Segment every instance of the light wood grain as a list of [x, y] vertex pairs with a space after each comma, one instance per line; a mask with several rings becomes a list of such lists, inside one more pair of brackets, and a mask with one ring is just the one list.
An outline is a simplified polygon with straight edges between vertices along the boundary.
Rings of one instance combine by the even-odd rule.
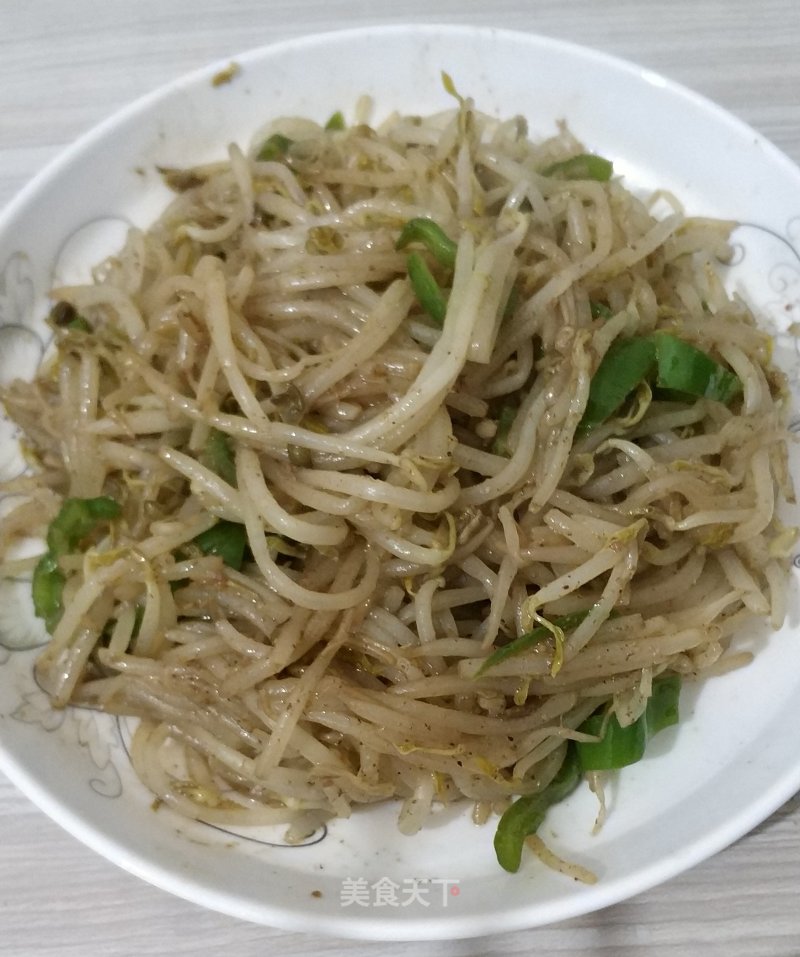
[[[578, 42], [639, 62], [707, 95], [763, 132], [796, 161], [800, 161], [800, 14], [796, 0], [678, 0], [656, 5], [647, 0], [377, 0], [228, 0], [106, 0], [0, 0], [0, 205], [4, 205], [59, 149], [127, 102], [186, 71], [275, 39], [367, 22], [436, 21], [482, 23], [529, 30]], [[355, 943], [282, 932], [240, 922], [177, 900], [119, 870], [61, 831], [0, 775], [0, 952], [11, 957], [70, 957], [222, 954], [243, 957], [272, 953], [337, 957], [401, 953], [401, 946]], [[413, 953], [459, 957], [537, 953], [615, 957], [717, 957], [777, 957], [800, 954], [800, 803], [796, 798], [754, 832], [714, 858], [666, 884], [606, 911], [546, 928], [476, 940], [413, 945]]]

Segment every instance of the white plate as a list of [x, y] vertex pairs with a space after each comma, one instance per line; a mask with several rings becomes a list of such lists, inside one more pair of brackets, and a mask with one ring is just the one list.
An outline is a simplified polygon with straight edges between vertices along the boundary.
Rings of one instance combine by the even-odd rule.
[[[335, 822], [308, 847], [282, 848], [279, 833], [240, 837], [151, 810], [151, 798], [130, 772], [122, 731], [114, 721], [84, 711], [53, 712], [31, 678], [32, 645], [42, 637], [30, 615], [27, 586], [3, 585], [0, 597], [0, 766], [37, 804], [67, 829], [111, 860], [164, 889], [232, 915], [286, 928], [362, 938], [409, 939], [467, 937], [544, 924], [604, 907], [667, 879], [726, 846], [755, 826], [800, 788], [800, 654], [794, 606], [791, 626], [765, 640], [753, 666], [684, 694], [682, 724], [658, 737], [644, 762], [625, 770], [614, 787], [610, 818], [599, 836], [590, 835], [597, 807], [584, 788], [550, 814], [543, 834], [556, 851], [597, 871], [600, 881], [592, 888], [572, 883], [529, 860], [516, 876], [503, 872], [494, 861], [491, 826], [479, 829], [452, 812], [414, 839], [396, 833], [392, 806], [357, 813], [348, 821]], [[228, 63], [216, 64], [139, 101], [82, 139], [25, 189], [0, 220], [0, 381], [33, 371], [42, 354], [46, 292], [53, 282], [85, 275], [88, 266], [119, 246], [127, 224], [148, 225], [169, 198], [153, 166], [195, 163], [221, 156], [229, 139], [243, 142], [272, 115], [301, 114], [323, 120], [337, 109], [351, 110], [359, 94], [373, 95], [379, 117], [394, 108], [417, 114], [453, 105], [439, 81], [442, 68], [488, 112], [527, 115], [533, 137], [547, 135], [563, 117], [590, 148], [610, 157], [631, 186], [671, 188], [692, 212], [741, 220], [739, 260], [729, 279], [762, 314], [797, 385], [800, 362], [788, 326], [800, 313], [800, 171], [758, 134], [705, 100], [647, 71], [594, 52], [535, 36], [479, 28], [416, 26], [361, 29], [293, 41], [240, 56], [238, 75], [227, 85], [213, 86], [210, 78]], [[0, 476], [18, 473], [22, 466], [8, 423], [0, 422]]]

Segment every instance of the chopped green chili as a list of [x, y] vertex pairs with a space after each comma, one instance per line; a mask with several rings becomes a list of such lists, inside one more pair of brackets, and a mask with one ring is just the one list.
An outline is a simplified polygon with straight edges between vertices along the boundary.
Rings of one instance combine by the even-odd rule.
[[[242, 568], [247, 552], [248, 542], [246, 529], [244, 525], [226, 520], [220, 520], [214, 525], [194, 538], [193, 542], [204, 555], [214, 555], [220, 557], [225, 564], [238, 571]], [[173, 591], [189, 583], [185, 578], [172, 583]], [[182, 560], [186, 557], [185, 553], [177, 552], [177, 559]]]
[[63, 591], [66, 579], [59, 565], [59, 558], [78, 551], [83, 541], [103, 522], [117, 518], [121, 511], [119, 504], [108, 496], [87, 499], [69, 498], [64, 501], [58, 514], [49, 526], [46, 539], [48, 550], [40, 559], [35, 568], [32, 581], [32, 592], [35, 614], [44, 619], [47, 630], [51, 633], [63, 614]]
[[[553, 634], [552, 630], [543, 625], [538, 625], [536, 627], [497, 649], [487, 657], [476, 674], [476, 678], [506, 659], [521, 654]], [[569, 631], [577, 627], [587, 616], [589, 610], [585, 610], [556, 617], [552, 620], [551, 624], [562, 631]]]
[[491, 450], [493, 454], [507, 457], [511, 457], [512, 451], [508, 443], [508, 437], [518, 412], [518, 407], [516, 404], [508, 403], [503, 405], [500, 411], [497, 422], [497, 429], [492, 444]]
[[594, 714], [579, 727], [580, 732], [595, 735], [604, 735], [598, 742], [576, 742], [576, 748], [581, 768], [585, 771], [603, 771], [621, 768], [637, 762], [644, 755], [647, 743], [652, 736], [665, 728], [677, 723], [679, 719], [679, 698], [682, 679], [676, 675], [667, 675], [654, 680], [651, 694], [644, 712], [636, 721], [623, 728], [615, 715]]
[[57, 557], [75, 552], [83, 540], [103, 521], [109, 521], [118, 517], [121, 511], [120, 505], [111, 497], [98, 497], [89, 499], [69, 498], [65, 500], [58, 514], [49, 527], [47, 535], [47, 542], [50, 552]]
[[655, 345], [649, 336], [615, 340], [604, 356], [591, 382], [586, 408], [579, 427], [581, 432], [586, 433], [609, 418], [622, 404], [628, 395], [651, 373], [655, 363]]
[[536, 832], [543, 822], [547, 811], [552, 805], [564, 799], [577, 787], [580, 777], [580, 769], [574, 747], [570, 743], [563, 763], [556, 776], [544, 789], [537, 793], [520, 797], [504, 812], [498, 824], [494, 839], [494, 847], [499, 864], [506, 870], [512, 872], [518, 871], [525, 839]]
[[623, 729], [613, 715], [608, 720], [601, 714], [594, 715], [582, 724], [578, 730], [597, 735], [605, 729], [604, 738], [598, 742], [570, 742], [562, 765], [555, 777], [542, 791], [518, 798], [501, 816], [494, 839], [494, 847], [499, 864], [508, 871], [515, 872], [519, 869], [525, 839], [535, 833], [543, 822], [549, 808], [569, 796], [579, 783], [581, 772], [617, 769], [636, 762], [643, 756], [648, 740], [661, 730], [677, 723], [679, 719], [678, 704], [682, 680], [676, 675], [665, 675], [654, 680], [651, 695], [644, 714], [630, 726]]
[[52, 633], [62, 614], [62, 596], [66, 578], [60, 569], [57, 557], [48, 552], [41, 557], [34, 570], [32, 581], [32, 593], [35, 615], [44, 619], [47, 632]]
[[655, 384], [667, 392], [685, 397], [703, 397], [727, 404], [741, 392], [741, 382], [734, 373], [726, 369], [701, 350], [679, 338], [665, 333], [657, 333], [651, 336], [617, 339], [607, 351], [592, 379], [586, 408], [578, 431], [585, 434], [615, 413], [629, 395], [643, 382], [655, 376]]
[[737, 376], [712, 359], [704, 352], [687, 342], [667, 333], [659, 333], [654, 336], [656, 347], [657, 371], [656, 383], [659, 387], [721, 402], [726, 404], [742, 392], [741, 382]]
[[653, 680], [652, 691], [645, 714], [648, 731], [650, 737], [662, 730], [677, 724], [679, 720], [679, 700], [682, 683], [681, 677], [677, 675], [663, 675]]
[[600, 301], [591, 301], [590, 304], [591, 315], [593, 319], [600, 319], [607, 320], [613, 316], [614, 314], [610, 307], [606, 304]]
[[[448, 269], [452, 269], [455, 263], [457, 244], [449, 238], [440, 226], [434, 220], [424, 217], [416, 217], [406, 222], [395, 244], [397, 250], [403, 249], [412, 243], [421, 243], [441, 265]], [[420, 304], [439, 327], [443, 325], [447, 307], [447, 297], [445, 292], [441, 289], [422, 255], [414, 251], [407, 256], [407, 270], [416, 296]]]
[[247, 533], [244, 525], [224, 520], [221, 520], [209, 529], [196, 537], [193, 541], [205, 555], [215, 555], [220, 557], [226, 565], [237, 570], [241, 570], [247, 545]]
[[203, 449], [200, 455], [200, 462], [235, 488], [237, 483], [234, 457], [227, 434], [215, 429], [211, 429]]
[[343, 114], [340, 110], [333, 113], [325, 124], [325, 130], [332, 131], [340, 131], [346, 129], [345, 119]]
[[447, 306], [447, 298], [435, 279], [422, 256], [416, 252], [411, 252], [407, 258], [407, 264], [408, 274], [415, 294], [421, 306], [439, 327], [443, 327]]
[[441, 265], [451, 269], [455, 266], [457, 243], [450, 239], [439, 225], [433, 219], [422, 217], [416, 217], [407, 221], [398, 237], [395, 248], [399, 250], [404, 248], [413, 242], [421, 242]]
[[603, 182], [610, 180], [613, 173], [613, 162], [594, 154], [583, 153], [558, 162], [554, 163], [542, 170], [542, 175], [572, 180], [593, 180]]
[[594, 714], [579, 727], [580, 732], [598, 736], [602, 734], [602, 739], [596, 742], [578, 742], [577, 748], [581, 766], [584, 771], [617, 769], [638, 762], [644, 754], [647, 741], [647, 729], [642, 718], [625, 727], [621, 726], [615, 715]]
[[282, 159], [288, 151], [293, 141], [282, 133], [274, 133], [263, 143], [256, 157], [260, 161], [276, 161]]

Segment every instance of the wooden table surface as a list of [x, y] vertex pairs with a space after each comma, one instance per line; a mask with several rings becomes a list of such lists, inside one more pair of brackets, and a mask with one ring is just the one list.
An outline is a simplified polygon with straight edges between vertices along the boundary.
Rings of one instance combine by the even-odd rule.
[[[0, 0], [0, 206], [4, 205], [31, 176], [71, 141], [127, 102], [195, 67], [283, 38], [366, 23], [446, 22], [500, 25], [575, 41], [641, 63], [705, 94], [762, 132], [800, 163], [800, 5], [794, 0], [671, 0], [666, 4], [635, 0], [227, 0]], [[375, 944], [293, 934], [238, 921], [181, 901], [136, 879], [91, 852], [49, 820], [0, 773], [0, 953], [12, 957], [51, 955], [70, 957], [218, 954], [233, 957], [271, 953], [336, 957], [401, 953], [402, 944]], [[721, 955], [736, 957], [800, 955], [800, 803], [796, 797], [756, 830], [725, 851], [669, 883], [602, 912], [539, 929], [473, 940], [410, 945], [414, 953], [434, 955], [511, 955], [532, 952], [605, 957]]]

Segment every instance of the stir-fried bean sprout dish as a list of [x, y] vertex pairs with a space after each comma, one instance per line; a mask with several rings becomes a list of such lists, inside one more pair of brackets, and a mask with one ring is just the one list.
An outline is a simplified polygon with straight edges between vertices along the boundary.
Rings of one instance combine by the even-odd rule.
[[[131, 747], [132, 765], [160, 804], [218, 826], [285, 824], [290, 840], [301, 841], [328, 819], [358, 814], [358, 806], [398, 799], [400, 831], [413, 835], [439, 806], [463, 801], [477, 824], [495, 817], [498, 861], [516, 871], [526, 843], [548, 863], [558, 863], [535, 833], [548, 808], [586, 779], [602, 800], [602, 773], [640, 759], [651, 735], [677, 721], [681, 682], [745, 665], [751, 652], [730, 639], [784, 619], [787, 559], [795, 537], [776, 515], [780, 499], [792, 500], [787, 451], [787, 390], [751, 310], [720, 279], [734, 223], [688, 217], [671, 193], [639, 196], [564, 126], [544, 141], [530, 142], [524, 119], [484, 116], [445, 79], [456, 105], [432, 117], [394, 115], [372, 127], [365, 103], [322, 124], [299, 118], [279, 119], [215, 164], [160, 170], [176, 197], [150, 230], [131, 229], [124, 249], [95, 268], [93, 283], [53, 290], [52, 351], [33, 382], [15, 381], [0, 394], [7, 415], [19, 426], [30, 470], [0, 489], [14, 504], [0, 520], [0, 575], [31, 577], [34, 608], [51, 635], [36, 663], [36, 678], [56, 707], [81, 706], [138, 719]], [[43, 554], [19, 559], [14, 547], [34, 534], [46, 541]]]

